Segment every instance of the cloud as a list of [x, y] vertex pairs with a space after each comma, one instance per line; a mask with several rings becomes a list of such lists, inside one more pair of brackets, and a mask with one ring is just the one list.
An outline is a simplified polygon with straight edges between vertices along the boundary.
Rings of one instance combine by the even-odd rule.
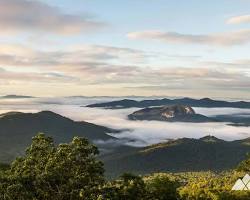
[[63, 83], [71, 82], [76, 79], [73, 77], [72, 77], [58, 73], [45, 73], [27, 72], [18, 72], [6, 70], [2, 68], [0, 68], [0, 76], [1, 84], [5, 84], [29, 82], [38, 82], [48, 83], [65, 82]]
[[192, 62], [192, 66], [185, 65], [181, 66], [172, 65], [168, 63], [159, 67], [157, 64], [148, 62], [151, 58], [158, 59], [154, 52], [146, 52], [134, 49], [95, 45], [82, 45], [71, 47], [66, 50], [53, 50], [46, 51], [34, 49], [23, 46], [0, 45], [0, 66], [5, 72], [0, 72], [0, 78], [4, 80], [3, 84], [8, 81], [11, 83], [16, 82], [21, 82], [25, 83], [31, 80], [35, 83], [43, 82], [48, 85], [52, 83], [62, 84], [69, 83], [74, 87], [90, 86], [94, 88], [107, 87], [112, 89], [118, 88], [130, 91], [154, 92], [159, 91], [174, 90], [185, 91], [190, 90], [197, 91], [209, 89], [210, 90], [231, 91], [246, 91], [250, 86], [249, 72], [248, 68], [249, 64], [249, 60], [239, 60], [225, 63], [216, 61], [204, 62], [199, 61], [195, 63]]
[[93, 45], [83, 45], [76, 47], [69, 48], [66, 50], [44, 51], [30, 48], [25, 46], [19, 45], [0, 45], [0, 64], [12, 66], [28, 66], [53, 67], [65, 65], [74, 66], [83, 66], [90, 63], [100, 64], [104, 62], [108, 62], [117, 63], [117, 61], [125, 61], [128, 63], [141, 63], [145, 61], [149, 55], [145, 52], [138, 50], [127, 48], [122, 48], [109, 46]]
[[103, 26], [103, 23], [95, 21], [90, 18], [86, 16], [80, 16], [63, 13], [60, 9], [48, 5], [44, 3], [38, 1], [20, 0], [0, 0], [0, 25], [1, 33], [9, 32], [14, 33], [22, 31], [42, 31], [65, 35], [66, 34], [75, 34], [92, 30]]
[[[24, 72], [32, 74], [37, 78], [37, 73], [51, 75], [48, 77], [54, 78], [59, 81], [64, 81], [63, 77], [67, 74], [67, 77], [75, 77], [73, 78], [69, 78], [73, 83], [81, 81], [81, 83], [89, 83], [98, 82], [104, 79], [110, 80], [117, 76], [123, 76], [130, 75], [140, 69], [137, 67], [129, 66], [130, 63], [144, 63], [148, 56], [145, 52], [133, 49], [126, 48], [110, 47], [112, 46], [84, 45], [70, 48], [67, 50], [45, 51], [33, 49], [22, 45], [0, 45], [0, 66], [8, 71], [8, 74], [14, 73], [8, 78], [13, 80], [14, 76], [18, 80], [27, 80], [15, 75], [18, 72]], [[125, 63], [129, 64], [126, 66], [120, 64]], [[9, 76], [4, 76], [6, 80]], [[58, 79], [60, 75], [61, 79]]]
[[189, 34], [184, 34], [175, 32], [151, 31], [132, 32], [127, 34], [127, 37], [131, 39], [148, 39], [162, 41], [167, 43], [182, 44], [191, 44], [208, 45], [227, 46], [231, 46], [245, 44], [250, 42], [250, 30], [246, 29], [247, 30], [241, 30], [232, 32], [228, 32], [212, 34], [197, 35]]
[[246, 23], [250, 23], [250, 15], [239, 15], [241, 16], [236, 16], [232, 17], [227, 20], [227, 24], [239, 24]]
[[[24, 101], [16, 102], [0, 101], [0, 113], [11, 111], [34, 112], [38, 112], [42, 110], [49, 110], [70, 118], [77, 121], [85, 121], [118, 129], [129, 129], [132, 131], [125, 131], [119, 134], [115, 134], [114, 136], [121, 139], [117, 144], [124, 142], [136, 146], [144, 146], [165, 141], [168, 139], [175, 139], [183, 137], [198, 138], [208, 135], [213, 135], [222, 139], [229, 140], [242, 139], [250, 136], [250, 127], [238, 127], [228, 126], [224, 123], [173, 123], [153, 121], [131, 121], [127, 119], [127, 115], [139, 109], [135, 108], [116, 110], [99, 109], [95, 108], [79, 107], [79, 105], [85, 105], [93, 103], [121, 99], [119, 98], [88, 98], [80, 97], [76, 100], [75, 98], [45, 98], [29, 99]], [[205, 108], [194, 108], [196, 112], [210, 116], [221, 114], [232, 114], [243, 113], [250, 114], [250, 110], [246, 109], [216, 108], [217, 109]], [[110, 145], [114, 145], [113, 141], [108, 141]], [[128, 142], [128, 140], [135, 140], [133, 141]]]
[[[250, 136], [249, 132], [250, 128], [248, 127], [234, 127], [228, 126], [224, 123], [203, 123], [199, 124], [195, 123], [173, 123], [153, 121], [131, 121], [127, 119], [127, 115], [139, 109], [134, 108], [117, 110], [112, 110], [91, 108], [81, 107], [81, 108], [69, 106], [67, 107], [57, 107], [53, 106], [52, 110], [63, 115], [79, 121], [87, 121], [93, 123], [98, 124], [117, 129], [129, 129], [132, 131], [125, 131], [119, 134], [114, 134], [115, 137], [126, 140], [134, 140], [133, 142], [129, 142], [130, 145], [143, 146], [152, 144], [162, 142], [168, 139], [174, 139], [184, 137], [195, 138], [199, 138], [208, 135], [208, 134], [213, 135], [222, 139], [233, 140], [243, 138]], [[250, 110], [242, 109], [229, 109], [221, 108], [213, 109], [199, 108], [195, 108], [196, 112], [202, 114], [209, 113], [209, 116], [220, 114], [229, 114], [240, 113], [244, 112], [249, 115]]]

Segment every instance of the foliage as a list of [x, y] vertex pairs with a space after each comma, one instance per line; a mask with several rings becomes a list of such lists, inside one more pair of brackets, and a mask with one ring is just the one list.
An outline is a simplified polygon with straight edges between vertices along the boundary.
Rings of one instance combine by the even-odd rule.
[[126, 199], [133, 200], [138, 200], [147, 199], [147, 194], [145, 184], [142, 178], [141, 177], [126, 173], [128, 174], [121, 175], [120, 179], [114, 181], [106, 184], [103, 188], [103, 193], [100, 199], [106, 200], [110, 199], [111, 200], [128, 200]]
[[207, 136], [199, 139], [183, 138], [172, 140], [158, 144], [153, 145], [142, 148], [136, 149], [129, 151], [126, 147], [123, 151], [119, 149], [119, 155], [116, 153], [112, 153], [102, 156], [106, 171], [106, 174], [111, 175], [119, 175], [125, 172], [132, 172], [138, 174], [145, 175], [157, 172], [172, 172], [205, 171], [211, 170], [214, 171], [219, 172], [235, 168], [242, 160], [246, 159], [246, 155], [250, 150], [250, 145], [248, 145], [248, 139], [232, 141], [226, 141], [218, 139], [212, 136]]
[[200, 173], [199, 176], [188, 179], [188, 183], [184, 186], [180, 188], [179, 187], [179, 192], [181, 199], [186, 200], [245, 200], [249, 199], [250, 193], [246, 191], [241, 192], [239, 191], [231, 191], [231, 189], [234, 184], [239, 177], [243, 177], [245, 173], [243, 173], [232, 171], [228, 172], [219, 174], [209, 173]]
[[174, 200], [178, 197], [177, 188], [179, 188], [181, 185], [180, 181], [177, 176], [174, 176], [170, 174], [162, 173], [157, 173], [159, 174], [154, 174], [150, 176], [144, 178], [145, 183], [146, 185], [146, 189], [150, 198], [150, 199], [161, 200], [166, 200], [164, 199], [170, 200]]
[[240, 163], [237, 168], [237, 171], [241, 171], [248, 172], [249, 174], [250, 170], [250, 154], [248, 154], [248, 158]]
[[103, 172], [104, 172], [102, 163], [96, 160], [95, 156], [98, 152], [97, 148], [89, 143], [86, 139], [75, 137], [71, 143], [67, 144], [54, 145], [52, 138], [46, 137], [42, 134], [40, 134], [34, 137], [31, 146], [26, 151], [26, 156], [18, 158], [11, 164], [11, 169], [7, 171], [3, 181], [1, 181], [1, 193], [4, 193], [4, 199], [8, 200], [17, 199], [35, 199], [39, 200], [50, 199], [56, 200], [81, 199], [97, 199], [99, 187], [104, 183]]
[[232, 187], [238, 178], [242, 178], [249, 169], [249, 159], [242, 162], [236, 170], [229, 171], [221, 173], [207, 172], [167, 173], [157, 173], [142, 177], [126, 173], [116, 180], [110, 181], [105, 181], [104, 176], [103, 164], [95, 158], [98, 153], [98, 149], [83, 138], [75, 137], [71, 143], [55, 145], [52, 138], [47, 137], [43, 134], [39, 134], [33, 138], [31, 146], [27, 148], [25, 156], [17, 158], [9, 167], [4, 165], [0, 172], [0, 199], [3, 200], [105, 200], [250, 200], [250, 193], [247, 191], [231, 191]]

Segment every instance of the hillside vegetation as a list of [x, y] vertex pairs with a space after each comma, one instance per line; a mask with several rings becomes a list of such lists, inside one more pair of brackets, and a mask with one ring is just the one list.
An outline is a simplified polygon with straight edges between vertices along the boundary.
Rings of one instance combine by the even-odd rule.
[[32, 139], [32, 144], [28, 147], [24, 156], [18, 158], [11, 164], [9, 168], [5, 168], [0, 171], [0, 199], [3, 200], [249, 200], [250, 191], [232, 191], [231, 189], [237, 179], [243, 177], [250, 169], [249, 164], [250, 158], [246, 159], [234, 170], [216, 174], [211, 172], [187, 173], [176, 173], [178, 174], [163, 173], [153, 174], [142, 177], [131, 174], [124, 174], [118, 179], [111, 181], [105, 180], [104, 173], [103, 164], [96, 159], [99, 150], [85, 139], [78, 137], [73, 138], [72, 142], [58, 145], [55, 145], [52, 138], [47, 137], [43, 134], [39, 134]]
[[85, 137], [91, 141], [98, 140], [104, 140], [116, 139], [106, 133], [117, 132], [111, 129], [86, 122], [78, 122], [67, 118], [55, 113], [48, 111], [44, 111], [36, 113], [27, 113], [13, 112], [5, 113], [0, 115], [0, 162], [8, 163], [16, 157], [23, 154], [26, 148], [30, 142], [30, 139], [34, 136], [39, 132], [45, 133], [49, 136], [53, 137], [56, 143], [68, 142], [75, 136]]
[[250, 139], [239, 140], [235, 141], [225, 141], [212, 136], [208, 136], [198, 139], [183, 138], [149, 146], [141, 148], [134, 148], [129, 151], [129, 149], [121, 150], [115, 154], [113, 153], [101, 156], [101, 158], [104, 162], [107, 176], [114, 177], [125, 172], [131, 172], [137, 174], [146, 174], [156, 172], [176, 172], [199, 171], [205, 171], [209, 170], [218, 172], [235, 168], [242, 160], [246, 159], [247, 153], [250, 152]]

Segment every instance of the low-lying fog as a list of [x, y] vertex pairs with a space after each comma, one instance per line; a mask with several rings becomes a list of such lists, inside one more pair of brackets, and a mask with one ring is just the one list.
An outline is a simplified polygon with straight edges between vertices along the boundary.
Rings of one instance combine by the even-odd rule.
[[[31, 112], [35, 112], [43, 110], [49, 110], [70, 118], [77, 121], [85, 121], [118, 129], [129, 129], [115, 135], [115, 137], [123, 139], [134, 140], [129, 142], [130, 145], [143, 146], [160, 142], [169, 139], [174, 139], [183, 137], [198, 138], [208, 135], [212, 135], [222, 139], [229, 140], [241, 139], [250, 137], [250, 127], [235, 127], [226, 125], [226, 123], [175, 123], [151, 121], [129, 121], [126, 116], [139, 108], [135, 108], [116, 110], [111, 110], [81, 107], [79, 105], [86, 105], [92, 103], [108, 101], [114, 100], [116, 98], [95, 98], [73, 97], [71, 98], [47, 98], [25, 99], [6, 100], [8, 99], [0, 100], [0, 113], [12, 111]], [[226, 115], [230, 114], [250, 117], [250, 109], [222, 108], [193, 108], [196, 112], [207, 116], [220, 115]]]

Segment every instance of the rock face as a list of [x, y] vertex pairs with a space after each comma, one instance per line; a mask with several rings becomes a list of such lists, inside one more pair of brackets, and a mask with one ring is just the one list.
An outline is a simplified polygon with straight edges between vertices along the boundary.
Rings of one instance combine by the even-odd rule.
[[173, 106], [169, 106], [155, 107], [142, 109], [135, 112], [129, 115], [128, 118], [131, 120], [155, 120], [159, 121], [180, 122], [208, 122], [215, 121], [215, 120], [210, 118], [203, 115], [197, 114], [195, 112], [190, 106], [180, 105], [171, 105]]

